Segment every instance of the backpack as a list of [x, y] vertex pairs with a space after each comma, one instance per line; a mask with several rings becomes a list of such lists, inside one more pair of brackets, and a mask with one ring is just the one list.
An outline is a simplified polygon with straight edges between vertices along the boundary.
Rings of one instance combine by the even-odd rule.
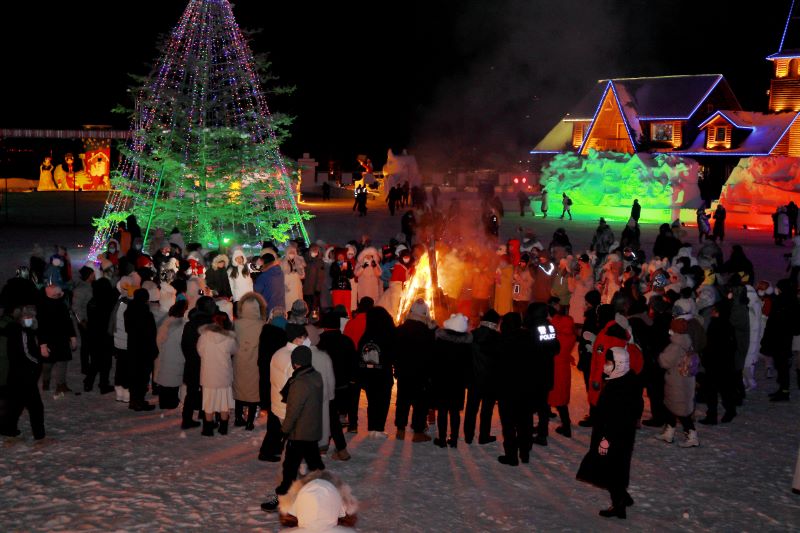
[[371, 340], [366, 342], [365, 342], [360, 351], [360, 361], [359, 365], [361, 368], [376, 369], [381, 369], [383, 365], [381, 363], [381, 349], [379, 345]]
[[683, 357], [678, 366], [678, 372], [681, 377], [693, 377], [697, 375], [699, 367], [700, 361], [699, 355], [697, 353], [692, 347], [684, 353]]
[[567, 205], [569, 206], [573, 205], [573, 201], [568, 196], [567, 201]]

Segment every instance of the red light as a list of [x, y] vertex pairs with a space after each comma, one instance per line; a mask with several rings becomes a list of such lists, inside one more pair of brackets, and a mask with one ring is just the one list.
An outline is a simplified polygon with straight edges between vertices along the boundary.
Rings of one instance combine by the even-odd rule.
[[527, 183], [527, 180], [524, 176], [522, 179], [522, 183]]
[[517, 184], [519, 183], [519, 179], [518, 178], [514, 178], [514, 183]]

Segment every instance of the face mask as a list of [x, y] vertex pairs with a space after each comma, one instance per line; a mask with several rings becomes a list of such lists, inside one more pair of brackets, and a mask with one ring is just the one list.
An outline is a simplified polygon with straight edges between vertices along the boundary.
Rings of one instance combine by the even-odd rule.
[[108, 252], [112, 254], [116, 253], [116, 248], [112, 247], [111, 247], [109, 249], [108, 247]]
[[24, 318], [23, 321], [24, 326], [28, 328], [32, 327], [33, 323], [33, 319], [31, 318]]
[[404, 264], [408, 264], [410, 261], [410, 259], [408, 258], [404, 258], [403, 261]]
[[140, 244], [135, 244], [134, 247], [135, 251], [136, 249], [137, 251], [142, 249], [142, 245]]
[[54, 266], [59, 267], [63, 264], [62, 263], [60, 259], [54, 259], [52, 262], [53, 267]]
[[303, 342], [302, 343], [303, 346], [309, 347], [311, 346], [311, 342], [309, 338], [305, 338]]
[[355, 254], [353, 253], [348, 253], [347, 255], [348, 259], [352, 259], [353, 258]]
[[314, 258], [318, 257], [319, 253], [317, 252], [311, 252], [310, 255], [313, 259]]
[[763, 297], [765, 295], [765, 291], [763, 290], [757, 290], [757, 292], [758, 296]]
[[668, 331], [669, 336], [673, 336], [674, 334], [675, 333], [671, 330]]

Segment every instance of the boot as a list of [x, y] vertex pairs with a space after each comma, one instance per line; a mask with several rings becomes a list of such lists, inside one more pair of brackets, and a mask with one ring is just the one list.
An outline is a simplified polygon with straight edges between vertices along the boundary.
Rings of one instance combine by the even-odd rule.
[[732, 410], [727, 410], [723, 416], [722, 415], [721, 422], [724, 423], [728, 423], [732, 421], [737, 414], [737, 413], [735, 409], [730, 409]]
[[99, 391], [101, 395], [107, 394], [113, 391], [115, 391], [115, 387], [107, 384], [105, 385], [100, 384], [102, 385], [99, 385]]
[[220, 420], [219, 424], [218, 433], [221, 435], [227, 435], [228, 431], [229, 419], [224, 419], [226, 420]]
[[489, 436], [478, 437], [478, 444], [481, 445], [490, 444], [488, 443], [496, 442], [497, 438], [495, 436], [489, 435]]
[[248, 408], [248, 413], [245, 428], [245, 430], [250, 431], [254, 431], [254, 422], [256, 415], [256, 408], [255, 404], [251, 404]]
[[517, 458], [512, 456], [506, 455], [500, 455], [502, 456], [498, 456], [498, 462], [505, 465], [512, 466], [518, 466], [519, 462]]
[[565, 437], [570, 439], [572, 435], [570, 426], [565, 426], [561, 425], [563, 426], [559, 426], [555, 429], [556, 433], [560, 434]]
[[205, 417], [202, 421], [202, 430], [201, 435], [204, 436], [213, 436], [214, 423], [210, 421], [205, 420]]
[[336, 450], [331, 456], [331, 460], [347, 461], [351, 459], [351, 456], [347, 450], [348, 449], [344, 449], [342, 450]]
[[433, 441], [434, 445], [435, 445], [441, 448], [446, 448], [447, 445], [444, 439], [438, 438], [434, 438]]
[[238, 400], [235, 404], [235, 414], [234, 427], [242, 427], [246, 425], [245, 421], [243, 417], [243, 406]]
[[800, 369], [798, 369], [797, 371], [796, 369], [797, 381], [798, 389], [800, 389]]
[[185, 419], [182, 421], [181, 428], [182, 429], [184, 430], [198, 427], [201, 425], [201, 421], [196, 421], [190, 418], [189, 419]]
[[405, 436], [405, 429], [398, 428], [396, 434], [396, 439], [399, 440], [404, 440]]
[[665, 425], [662, 433], [656, 436], [656, 438], [670, 444], [674, 442], [675, 427], [669, 425]]
[[698, 437], [696, 430], [691, 430], [686, 433], [686, 440], [679, 443], [680, 448], [698, 447], [700, 445]]
[[599, 515], [603, 517], [616, 517], [622, 519], [626, 519], [626, 506], [617, 506], [613, 505], [607, 509], [599, 511]]

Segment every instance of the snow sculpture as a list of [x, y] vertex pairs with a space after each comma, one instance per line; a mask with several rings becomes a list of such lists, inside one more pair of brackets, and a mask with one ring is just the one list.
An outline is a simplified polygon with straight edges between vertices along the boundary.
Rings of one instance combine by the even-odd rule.
[[756, 214], [772, 214], [778, 206], [784, 206], [791, 200], [800, 205], [800, 158], [776, 156], [756, 157], [742, 158], [734, 169], [723, 187], [720, 198], [720, 203], [724, 204], [729, 211]]

